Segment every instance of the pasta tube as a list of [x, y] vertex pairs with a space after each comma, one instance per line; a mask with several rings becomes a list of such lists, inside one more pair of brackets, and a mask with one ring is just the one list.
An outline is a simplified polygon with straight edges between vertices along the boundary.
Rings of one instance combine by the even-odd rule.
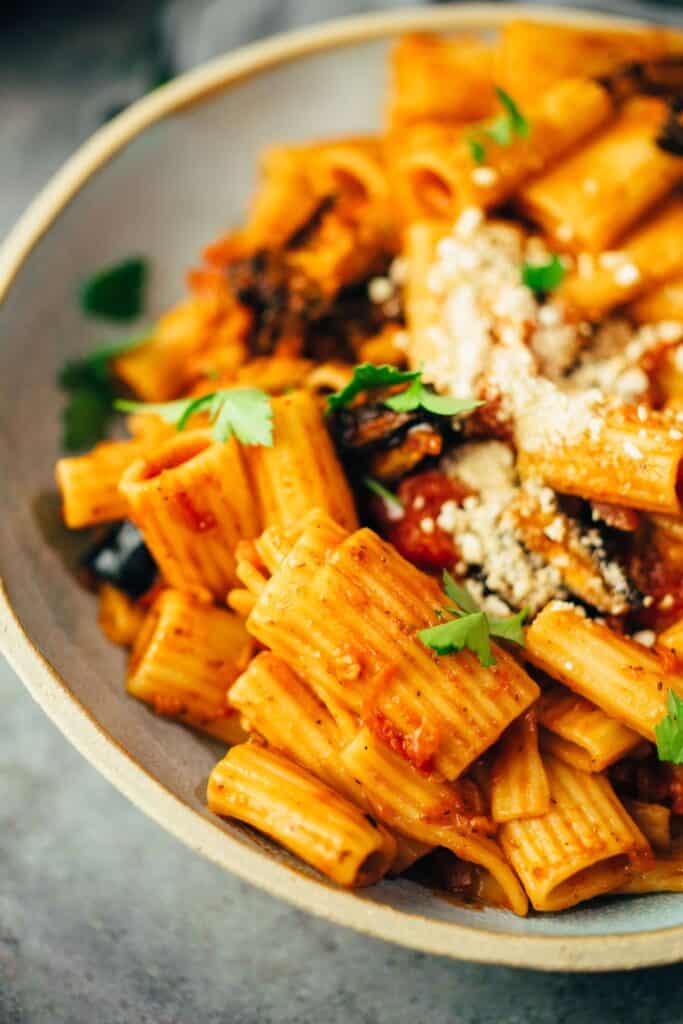
[[674, 623], [660, 634], [657, 639], [658, 646], [671, 650], [676, 656], [679, 659], [683, 662], [683, 618]]
[[674, 843], [670, 852], [657, 855], [653, 864], [640, 870], [633, 870], [621, 885], [616, 889], [614, 893], [632, 895], [659, 892], [683, 892], [683, 844], [680, 839]]
[[681, 49], [681, 34], [670, 30], [652, 27], [622, 28], [582, 27], [522, 19], [513, 19], [502, 28], [498, 69], [499, 79], [506, 89], [521, 102], [529, 102], [554, 83], [574, 73], [578, 67], [586, 77], [602, 77], [632, 62], [651, 60]]
[[229, 742], [239, 742], [245, 737], [238, 716], [228, 702], [228, 690], [250, 656], [252, 644], [241, 620], [233, 613], [197, 601], [188, 594], [168, 589], [161, 593], [151, 608], [137, 636], [128, 668], [127, 687], [129, 693], [153, 706], [157, 713], [174, 717]]
[[197, 430], [179, 435], [130, 466], [120, 481], [120, 489], [127, 502], [130, 516], [139, 527], [166, 580], [173, 586], [207, 599], [213, 596], [222, 598], [236, 579], [235, 548], [240, 539], [254, 537], [259, 531], [259, 521], [240, 447], [234, 437], [225, 443], [214, 442], [209, 431]]
[[538, 732], [534, 711], [527, 713], [511, 725], [502, 738], [492, 769], [490, 795], [493, 821], [502, 822], [531, 817], [537, 817], [547, 813], [550, 805], [549, 788], [545, 770], [538, 750]]
[[677, 275], [674, 279], [663, 284], [646, 293], [629, 307], [628, 312], [638, 323], [649, 323], [663, 321], [670, 321], [683, 322], [683, 275]]
[[663, 805], [632, 800], [626, 800], [625, 805], [628, 812], [653, 848], [659, 853], [669, 853], [672, 847], [671, 830], [671, 810]]
[[245, 822], [274, 839], [341, 886], [366, 886], [375, 882], [385, 874], [394, 859], [395, 843], [391, 835], [370, 817], [313, 776], [278, 753], [260, 746], [243, 744], [231, 749], [210, 775], [207, 791], [208, 808], [215, 813]]
[[394, 47], [391, 60], [392, 79], [388, 115], [389, 126], [393, 129], [418, 122], [446, 120], [465, 123], [483, 118], [492, 113], [495, 107], [495, 95], [493, 86], [495, 50], [470, 37], [462, 36], [447, 39], [431, 33], [415, 33], [402, 36]]
[[98, 625], [112, 643], [126, 647], [132, 646], [145, 619], [145, 610], [137, 603], [133, 601], [122, 591], [108, 583], [103, 583], [99, 590]]
[[540, 741], [542, 749], [563, 761], [583, 771], [598, 772], [603, 770], [642, 745], [642, 737], [636, 732], [617, 721], [591, 702], [562, 687], [554, 687], [543, 693], [537, 705], [538, 721], [541, 726]]
[[249, 730], [257, 733], [265, 739], [269, 746], [277, 749], [354, 803], [363, 802], [360, 786], [347, 769], [341, 759], [342, 734], [330, 712], [285, 663], [270, 652], [263, 652], [254, 659], [232, 687], [230, 693], [231, 704], [239, 710], [248, 724]]
[[274, 443], [272, 447], [254, 446], [245, 450], [245, 456], [255, 482], [264, 525], [285, 529], [300, 522], [311, 509], [320, 508], [346, 529], [356, 529], [357, 521], [353, 497], [315, 398], [307, 391], [295, 391], [273, 399], [271, 405], [273, 416]]
[[683, 161], [658, 147], [654, 142], [666, 116], [666, 103], [656, 98], [638, 98], [629, 102], [613, 124], [595, 139], [557, 166], [528, 184], [521, 190], [520, 199], [525, 212], [561, 245], [598, 252], [608, 249], [621, 236], [648, 210], [675, 188], [683, 178]]
[[666, 714], [666, 701], [669, 688], [683, 698], [683, 673], [672, 672], [663, 658], [634, 641], [615, 633], [605, 625], [589, 619], [573, 606], [551, 601], [535, 619], [526, 634], [526, 653], [532, 661], [551, 676], [598, 706], [607, 714], [647, 739], [655, 741], [654, 727]]
[[[453, 780], [501, 735], [505, 728], [539, 695], [537, 686], [504, 650], [496, 648], [497, 665], [485, 669], [470, 651], [440, 657], [421, 643], [417, 631], [435, 623], [435, 610], [447, 601], [434, 581], [416, 569], [370, 530], [359, 530], [325, 554], [325, 563], [310, 573], [311, 563], [295, 568], [291, 554], [260, 593], [248, 620], [249, 631], [290, 665], [326, 703], [331, 701], [361, 718], [416, 765], [430, 765]], [[299, 581], [293, 588], [289, 583], [294, 577]]]
[[452, 219], [465, 207], [476, 206], [488, 209], [510, 197], [527, 179], [543, 170], [603, 124], [610, 116], [612, 103], [605, 89], [595, 82], [580, 77], [561, 81], [540, 95], [523, 113], [531, 127], [528, 137], [518, 137], [505, 146], [486, 141], [484, 166], [473, 161], [471, 138], [460, 129], [437, 123], [422, 125], [391, 146], [392, 175], [396, 181], [407, 216], [411, 219]]
[[510, 907], [522, 917], [527, 911], [527, 901], [516, 877], [494, 841], [473, 831], [472, 824], [463, 813], [463, 802], [457, 788], [440, 783], [417, 771], [377, 740], [364, 728], [352, 743], [344, 749], [342, 757], [353, 776], [358, 779], [381, 820], [397, 831], [421, 842], [445, 847], [462, 859], [485, 867], [496, 879], [505, 893]]
[[203, 293], [177, 306], [161, 317], [146, 343], [123, 354], [112, 361], [115, 374], [142, 400], [148, 402], [162, 402], [186, 393], [194, 382], [194, 376], [190, 370], [193, 360], [221, 335], [223, 341], [231, 341], [235, 350], [235, 367], [244, 359], [240, 343], [249, 324], [243, 313], [225, 291], [225, 295]]
[[[262, 736], [271, 748], [276, 748], [355, 804], [368, 811], [371, 807], [359, 783], [353, 776], [341, 758], [343, 732], [328, 710], [282, 660], [264, 651], [254, 659], [230, 690], [230, 703], [242, 713], [250, 730]], [[397, 842], [396, 861], [392, 866], [392, 873], [400, 873], [430, 850], [430, 846], [395, 836]]]
[[683, 440], [671, 417], [651, 411], [643, 422], [634, 406], [595, 416], [586, 432], [570, 442], [550, 437], [543, 446], [526, 447], [522, 436], [518, 456], [518, 469], [522, 477], [538, 479], [560, 493], [579, 495], [583, 498], [675, 516], [682, 514], [681, 488], [683, 453]]
[[576, 272], [566, 279], [559, 293], [581, 315], [593, 320], [598, 320], [613, 308], [629, 302], [667, 279], [683, 272], [683, 200], [674, 198], [620, 243], [616, 251], [605, 254], [588, 263], [591, 272]]
[[57, 461], [55, 473], [62, 500], [62, 514], [65, 523], [71, 530], [124, 518], [127, 513], [127, 500], [118, 487], [123, 472], [135, 461], [147, 453], [151, 448], [146, 440], [106, 441], [98, 444], [86, 455], [62, 458]]
[[558, 911], [614, 889], [624, 882], [630, 865], [647, 862], [651, 852], [647, 841], [615, 795], [608, 780], [603, 775], [583, 773], [546, 754], [544, 763], [550, 787], [551, 807], [545, 816], [503, 823], [500, 830], [500, 840], [505, 854], [517, 872], [535, 909], [541, 911]]

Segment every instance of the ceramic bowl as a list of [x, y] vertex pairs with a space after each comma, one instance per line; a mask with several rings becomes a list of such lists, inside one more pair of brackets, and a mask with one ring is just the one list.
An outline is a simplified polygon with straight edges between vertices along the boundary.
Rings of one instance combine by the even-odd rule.
[[146, 254], [152, 264], [151, 313], [155, 315], [183, 294], [183, 274], [206, 242], [243, 217], [259, 153], [268, 143], [373, 131], [379, 127], [387, 54], [393, 36], [405, 30], [492, 29], [517, 14], [594, 24], [590, 15], [498, 6], [441, 7], [344, 20], [263, 42], [217, 60], [147, 96], [101, 130], [64, 166], [26, 213], [0, 252], [0, 580], [0, 638], [5, 652], [37, 701], [87, 759], [143, 810], [194, 849], [267, 891], [335, 922], [422, 950], [459, 958], [548, 969], [581, 970], [628, 968], [683, 959], [683, 897], [662, 895], [626, 900], [606, 900], [557, 915], [537, 915], [521, 920], [506, 912], [461, 907], [408, 880], [388, 881], [354, 894], [339, 890], [255, 834], [211, 815], [203, 804], [206, 778], [221, 749], [174, 723], [158, 718], [123, 692], [124, 658], [97, 629], [95, 599], [75, 582], [70, 567], [87, 540], [60, 527], [52, 470], [58, 453], [61, 397], [55, 386], [55, 373], [64, 360], [111, 336], [84, 321], [73, 298], [78, 280], [95, 268], [135, 252]]

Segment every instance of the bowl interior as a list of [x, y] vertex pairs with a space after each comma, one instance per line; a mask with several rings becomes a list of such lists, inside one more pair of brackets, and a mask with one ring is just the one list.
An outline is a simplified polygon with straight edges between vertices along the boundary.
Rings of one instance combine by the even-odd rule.
[[[152, 265], [149, 320], [183, 294], [183, 275], [205, 243], [242, 218], [255, 175], [259, 151], [273, 142], [373, 131], [379, 127], [388, 41], [379, 39], [329, 49], [259, 72], [168, 116], [138, 135], [88, 180], [39, 241], [21, 267], [0, 314], [0, 475], [4, 514], [0, 518], [0, 574], [18, 618], [35, 646], [66, 682], [69, 690], [117, 745], [197, 815], [210, 819], [242, 845], [245, 860], [269, 844], [249, 832], [212, 818], [204, 808], [205, 779], [222, 748], [175, 724], [157, 718], [123, 691], [124, 657], [105, 640], [97, 627], [95, 599], [77, 584], [69, 567], [88, 541], [83, 535], [68, 535], [60, 525], [52, 471], [58, 449], [60, 400], [54, 375], [65, 359], [124, 332], [83, 320], [73, 296], [80, 278], [97, 267], [132, 253], [144, 253]], [[453, 904], [404, 879], [385, 883], [344, 899], [367, 902], [438, 922], [515, 936], [598, 936], [650, 931], [683, 924], [683, 900], [673, 895], [603, 902], [557, 915], [533, 916], [525, 920], [493, 910], [475, 911]], [[300, 872], [281, 850], [270, 847], [274, 857]], [[460, 934], [452, 954], [468, 956]]]

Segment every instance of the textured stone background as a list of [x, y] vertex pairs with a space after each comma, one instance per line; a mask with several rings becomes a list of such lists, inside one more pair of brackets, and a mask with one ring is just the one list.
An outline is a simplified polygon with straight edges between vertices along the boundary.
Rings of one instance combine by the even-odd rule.
[[[75, 753], [32, 701], [8, 667], [0, 666], [0, 1024], [343, 1024], [447, 1024], [561, 1024], [565, 1021], [670, 1024], [683, 1020], [683, 971], [676, 967], [632, 974], [573, 977], [458, 964], [392, 947], [321, 922], [268, 897], [198, 858], [132, 807]], [[4, 234], [36, 191], [107, 113], [143, 92], [171, 60], [186, 67], [212, 49], [325, 13], [342, 13], [345, 4], [310, 0], [224, 0], [222, 5], [184, 0], [164, 9], [156, 0], [96, 0], [86, 4], [0, 0], [0, 235]], [[371, 6], [348, 0], [347, 11]], [[225, 10], [244, 20], [225, 19]]]

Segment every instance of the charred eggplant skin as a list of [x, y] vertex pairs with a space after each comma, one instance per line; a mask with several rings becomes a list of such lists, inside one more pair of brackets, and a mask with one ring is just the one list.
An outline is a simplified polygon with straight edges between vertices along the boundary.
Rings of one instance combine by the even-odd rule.
[[157, 566], [148, 549], [138, 528], [128, 520], [115, 524], [102, 540], [87, 552], [83, 559], [83, 564], [96, 578], [110, 583], [127, 594], [131, 599], [137, 599], [147, 592], [155, 582], [158, 574]]
[[[461, 438], [462, 427], [453, 424], [450, 418], [431, 414], [423, 409], [406, 412], [396, 412], [379, 403], [367, 402], [353, 407], [336, 409], [328, 412], [328, 426], [338, 453], [352, 479], [370, 473], [381, 479], [394, 480], [433, 461], [428, 457], [416, 464], [411, 437], [418, 433], [431, 436], [436, 444], [423, 448], [437, 456], [447, 445], [451, 445]], [[388, 462], [381, 457], [392, 450], [398, 456], [398, 449], [405, 449], [406, 459], [402, 472], [400, 458], [391, 459], [393, 470], [385, 474], [380, 468]]]

